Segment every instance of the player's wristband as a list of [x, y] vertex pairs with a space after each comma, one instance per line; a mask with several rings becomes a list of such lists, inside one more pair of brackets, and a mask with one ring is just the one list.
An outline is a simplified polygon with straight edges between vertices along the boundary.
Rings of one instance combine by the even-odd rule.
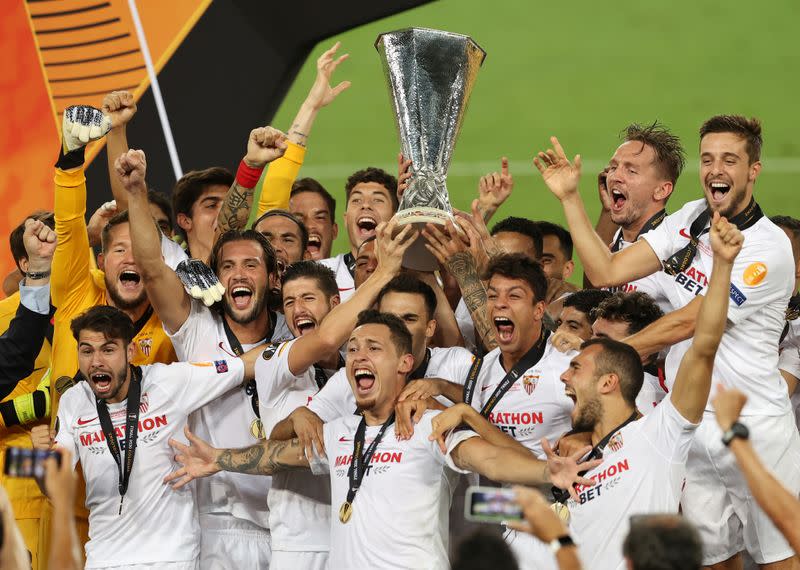
[[254, 168], [247, 165], [243, 159], [239, 165], [236, 176], [236, 182], [241, 186], [245, 188], [254, 188], [260, 178], [264, 168]]
[[739, 422], [734, 422], [727, 431], [723, 434], [722, 441], [725, 446], [729, 446], [734, 439], [739, 438], [746, 440], [749, 439], [749, 430], [745, 425]]
[[58, 169], [66, 171], [78, 168], [84, 164], [85, 158], [85, 146], [82, 146], [71, 151], [65, 153], [63, 146], [63, 144], [59, 154], [59, 157], [55, 165]]
[[574, 542], [570, 535], [564, 535], [553, 540], [549, 544], [550, 549], [555, 555], [561, 548], [571, 546], [575, 546]]

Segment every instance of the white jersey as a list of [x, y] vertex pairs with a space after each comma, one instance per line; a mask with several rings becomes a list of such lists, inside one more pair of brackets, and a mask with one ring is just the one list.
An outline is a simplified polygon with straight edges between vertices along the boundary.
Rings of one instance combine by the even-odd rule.
[[[717, 352], [713, 373], [714, 377], [709, 402], [714, 398], [718, 382], [741, 390], [749, 396], [743, 415], [782, 415], [790, 409], [784, 382], [778, 371], [778, 342], [785, 323], [785, 312], [794, 284], [794, 265], [790, 243], [786, 234], [766, 217], [762, 217], [752, 226], [743, 231], [744, 239], [743, 248], [735, 260], [731, 278], [728, 323]], [[688, 243], [690, 225], [706, 209], [706, 201], [702, 199], [688, 203], [677, 212], [667, 217], [660, 226], [642, 236], [663, 262]], [[712, 266], [712, 253], [708, 232], [700, 237], [696, 255], [689, 268], [672, 278], [671, 288], [665, 289], [675, 310], [685, 306], [697, 295], [705, 295]], [[673, 346], [667, 355], [666, 374], [669, 386], [674, 382], [679, 364], [691, 343], [691, 338]], [[710, 402], [705, 410], [713, 411]]]
[[[575, 404], [565, 395], [565, 386], [559, 377], [568, 369], [570, 361], [578, 352], [561, 353], [548, 341], [541, 359], [521, 375], [497, 403], [486, 419], [529, 449], [538, 457], [542, 455], [541, 438], [547, 438], [552, 445], [559, 437], [572, 428], [570, 415]], [[486, 354], [474, 391], [472, 404], [480, 411], [507, 373], [500, 361], [501, 350], [497, 348]]]
[[477, 352], [477, 343], [474, 324], [470, 313], [463, 298], [461, 298], [454, 312], [454, 315], [467, 349], [473, 352]]
[[[356, 409], [356, 401], [346, 374], [346, 370], [342, 368], [331, 377], [323, 388], [308, 402], [308, 407], [324, 422], [328, 422], [340, 417], [352, 415]], [[431, 354], [423, 378], [440, 378], [458, 384], [463, 384], [469, 372], [474, 356], [467, 350], [461, 347], [443, 348], [428, 348]]]
[[628, 533], [630, 516], [638, 514], [677, 513], [690, 446], [697, 426], [684, 418], [673, 405], [670, 398], [666, 398], [652, 413], [625, 426], [611, 437], [604, 449], [602, 464], [586, 473], [585, 477], [596, 481], [594, 486], [576, 486], [579, 501], [568, 499], [571, 532], [579, 546], [579, 553], [585, 568], [609, 570], [624, 570], [626, 567], [622, 552], [623, 542]]
[[636, 399], [636, 405], [638, 410], [644, 415], [651, 413], [655, 408], [664, 398], [667, 394], [666, 386], [662, 380], [656, 375], [645, 372], [642, 387]]
[[[315, 473], [329, 473], [331, 485], [331, 548], [328, 568], [353, 570], [386, 568], [445, 569], [449, 567], [447, 553], [448, 511], [456, 473], [452, 471], [464, 472], [453, 463], [449, 453], [461, 443], [477, 434], [468, 430], [452, 432], [446, 439], [448, 455], [442, 454], [437, 442], [427, 439], [432, 432], [431, 421], [440, 411], [425, 411], [410, 440], [399, 441], [392, 426], [386, 430], [373, 455], [353, 504], [352, 518], [346, 524], [339, 521], [338, 510], [346, 500], [349, 486], [348, 469], [352, 458], [355, 434], [362, 417], [353, 415], [336, 419], [324, 425], [324, 440], [328, 458], [312, 465]], [[380, 430], [380, 426], [367, 426], [365, 441], [365, 449]]]
[[181, 262], [188, 259], [188, 255], [187, 254], [180, 245], [161, 233], [161, 251], [166, 265], [174, 271]]
[[[613, 292], [632, 292], [639, 291], [648, 294], [655, 302], [664, 313], [670, 312], [674, 309], [666, 292], [671, 286], [672, 278], [664, 272], [660, 271], [627, 283], [613, 287], [603, 288]], [[628, 242], [621, 238], [622, 228], [619, 228], [614, 237], [612, 244], [620, 240], [620, 250], [625, 249], [634, 243]]]
[[[789, 328], [786, 337], [780, 345], [779, 365], [779, 369], [787, 372], [796, 378], [800, 379], [800, 318], [789, 322]], [[795, 416], [797, 425], [800, 429], [800, 388], [796, 388], [790, 399]]]
[[345, 257], [349, 254], [340, 254], [336, 256], [318, 261], [323, 265], [331, 269], [335, 274], [341, 302], [343, 302], [350, 298], [355, 293], [355, 287], [354, 278], [349, 269]]
[[[249, 384], [215, 399], [192, 415], [189, 425], [197, 435], [217, 448], [238, 448], [253, 445], [263, 437], [260, 420], [257, 415], [258, 406], [255, 384]], [[246, 520], [268, 529], [267, 493], [270, 483], [270, 478], [237, 473], [222, 472], [212, 477], [199, 479], [196, 485], [199, 514], [225, 513]], [[197, 300], [192, 298], [190, 314], [178, 331], [173, 334], [168, 333], [179, 361], [187, 361], [232, 357], [234, 353], [225, 333], [222, 317]], [[283, 316], [277, 313], [274, 332], [270, 340], [277, 341], [292, 338]], [[257, 345], [241, 345], [245, 351]]]
[[[287, 471], [274, 474], [268, 498], [270, 531], [273, 551], [296, 551], [309, 552], [330, 550], [330, 483], [327, 476], [318, 476], [306, 471]], [[261, 414], [265, 434], [269, 435], [276, 424], [290, 414], [295, 408], [305, 405], [318, 390], [314, 365], [300, 375], [294, 375], [289, 371], [288, 356], [296, 340], [270, 345], [258, 360], [255, 367]]]
[[[174, 461], [174, 452], [168, 444], [169, 438], [182, 435], [188, 414], [242, 384], [244, 368], [239, 358], [211, 362], [158, 364], [141, 367], [142, 373], [137, 445], [128, 488], [119, 515], [120, 503], [118, 469], [99, 422], [95, 396], [87, 382], [81, 382], [61, 397], [58, 413], [56, 444], [70, 451], [75, 464], [80, 461], [86, 482], [86, 506], [89, 510], [89, 541], [86, 545], [86, 568], [99, 568], [122, 565], [193, 561], [198, 557], [200, 531], [190, 488], [175, 490], [163, 483], [163, 478], [181, 466]], [[108, 410], [121, 450], [125, 445], [126, 401], [108, 405]]]

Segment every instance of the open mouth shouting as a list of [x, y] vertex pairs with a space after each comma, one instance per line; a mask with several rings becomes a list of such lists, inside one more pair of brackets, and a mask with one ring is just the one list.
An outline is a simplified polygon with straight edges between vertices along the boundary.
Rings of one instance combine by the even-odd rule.
[[515, 328], [515, 325], [513, 321], [507, 317], [503, 316], [497, 316], [493, 319], [497, 334], [497, 340], [501, 343], [507, 343], [511, 342]]
[[611, 208], [612, 212], [617, 213], [621, 211], [624, 207], [627, 201], [627, 197], [621, 190], [617, 189], [612, 189], [610, 193], [612, 203]]
[[137, 291], [141, 283], [141, 276], [134, 270], [129, 269], [121, 272], [119, 276], [119, 280], [120, 286], [123, 291]]
[[321, 236], [316, 233], [309, 233], [308, 239], [307, 250], [311, 256], [315, 259], [319, 258], [321, 254], [322, 240]]
[[378, 224], [377, 220], [372, 215], [362, 215], [357, 219], [356, 224], [358, 232], [358, 236], [362, 241], [367, 238], [372, 237], [375, 233], [375, 229]]
[[298, 331], [300, 337], [307, 333], [314, 330], [316, 327], [316, 322], [312, 318], [305, 316], [298, 316], [300, 317], [295, 317], [294, 322], [295, 327]]
[[731, 185], [726, 182], [718, 180], [716, 180], [706, 184], [713, 204], [718, 204], [722, 202], [731, 190]]
[[248, 286], [239, 284], [233, 287], [230, 292], [231, 304], [235, 309], [242, 310], [246, 309], [250, 306], [253, 296], [253, 290]]
[[573, 403], [574, 405], [577, 401], [577, 397], [574, 391], [568, 387], [565, 387], [565, 394]]
[[112, 375], [107, 372], [98, 371], [90, 374], [90, 378], [97, 396], [101, 397], [109, 395], [111, 391], [112, 379]]
[[363, 396], [368, 395], [373, 388], [375, 384], [376, 377], [373, 371], [362, 366], [354, 368], [354, 377], [357, 394], [359, 396]]

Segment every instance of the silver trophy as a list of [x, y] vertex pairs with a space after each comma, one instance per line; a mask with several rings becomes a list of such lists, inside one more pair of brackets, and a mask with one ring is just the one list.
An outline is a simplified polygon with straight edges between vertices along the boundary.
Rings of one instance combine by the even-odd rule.
[[[413, 176], [402, 197], [396, 217], [400, 224], [414, 223], [420, 227], [427, 223], [445, 224], [453, 216], [446, 184], [446, 176], [472, 88], [486, 53], [469, 36], [423, 28], [411, 28], [381, 34], [374, 43], [383, 63], [399, 133], [402, 153], [406, 159], [411, 159]], [[406, 252], [403, 264], [408, 268], [430, 272], [438, 267], [436, 260], [424, 247], [421, 237]]]

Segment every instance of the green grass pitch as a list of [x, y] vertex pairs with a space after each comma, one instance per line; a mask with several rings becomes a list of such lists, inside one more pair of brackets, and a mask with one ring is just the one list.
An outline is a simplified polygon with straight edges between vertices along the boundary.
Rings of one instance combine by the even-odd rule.
[[[442, 0], [356, 29], [316, 46], [271, 124], [287, 130], [314, 77], [316, 56], [338, 39], [343, 43], [340, 52], [351, 56], [337, 71], [335, 80], [352, 80], [352, 87], [320, 113], [311, 135], [302, 175], [318, 178], [336, 197], [338, 222], [344, 210], [344, 180], [354, 170], [373, 164], [396, 174], [395, 159], [399, 146], [381, 64], [373, 43], [379, 33], [412, 26], [430, 27], [470, 35], [488, 52], [479, 74], [452, 161], [448, 185], [454, 207], [466, 208], [476, 192], [479, 175], [498, 169], [500, 156], [508, 155], [515, 180], [514, 193], [495, 219], [513, 214], [564, 223], [559, 203], [548, 192], [531, 162], [534, 152], [545, 149], [550, 134], [557, 134], [569, 155], [581, 153], [585, 162], [581, 191], [593, 217], [598, 210], [594, 178], [618, 145], [618, 133], [630, 122], [662, 121], [683, 139], [689, 160], [667, 208], [671, 211], [701, 195], [698, 176], [697, 131], [703, 120], [717, 113], [738, 113], [761, 118], [764, 130], [763, 170], [756, 186], [756, 196], [766, 213], [800, 216], [800, 139], [797, 135], [800, 124], [800, 46], [795, 25], [800, 18], [800, 4], [793, 0], [773, 0], [756, 5], [742, 0], [674, 0], [666, 3], [631, 0], [548, 3], [529, 0]], [[334, 252], [346, 250], [346, 233], [341, 230]]]

